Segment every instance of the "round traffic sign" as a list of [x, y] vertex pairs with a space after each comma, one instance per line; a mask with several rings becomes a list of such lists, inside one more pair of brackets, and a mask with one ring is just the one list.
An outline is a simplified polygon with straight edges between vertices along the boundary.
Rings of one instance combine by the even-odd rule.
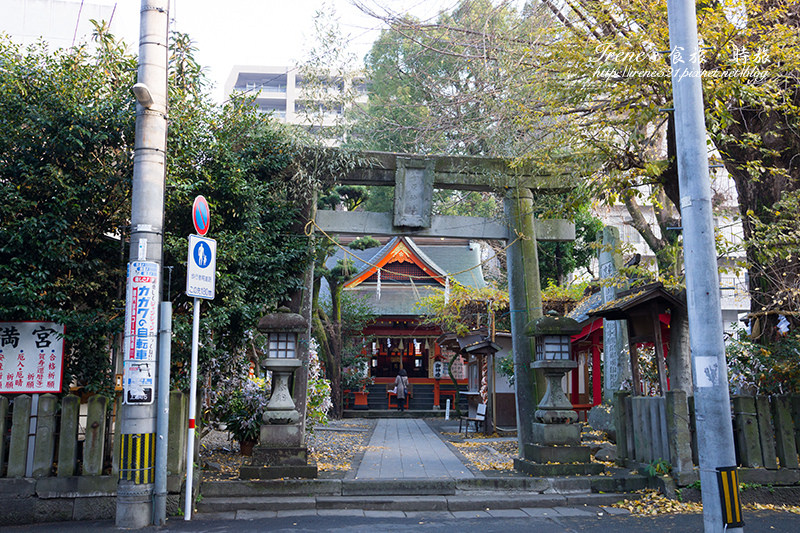
[[194, 199], [192, 211], [192, 220], [197, 234], [204, 236], [208, 232], [210, 225], [210, 212], [207, 200], [201, 194]]

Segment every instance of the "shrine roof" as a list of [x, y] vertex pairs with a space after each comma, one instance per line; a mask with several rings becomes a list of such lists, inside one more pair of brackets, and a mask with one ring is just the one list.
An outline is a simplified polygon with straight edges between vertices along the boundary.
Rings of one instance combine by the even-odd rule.
[[[346, 287], [347, 293], [364, 296], [379, 315], [398, 315], [415, 316], [421, 313], [415, 306], [418, 301], [434, 293], [434, 288], [443, 289], [445, 276], [450, 275], [450, 279], [467, 286], [478, 288], [486, 286], [480, 262], [480, 247], [461, 244], [456, 245], [448, 244], [419, 246], [409, 237], [394, 237], [383, 246], [360, 250], [339, 250], [325, 262], [330, 269], [346, 255], [352, 259], [356, 266], [356, 273]], [[415, 263], [425, 266], [430, 277], [413, 282], [402, 282], [382, 275], [380, 298], [378, 298], [377, 285], [374, 277], [375, 265], [385, 266], [392, 263], [392, 257], [386, 258], [400, 245], [416, 257]], [[323, 281], [322, 294], [328, 294], [327, 284]]]
[[627, 319], [629, 315], [650, 302], [656, 302], [669, 308], [685, 307], [684, 303], [669, 291], [663, 287], [662, 283], [651, 283], [651, 284], [618, 293], [618, 298], [596, 308], [588, 312], [588, 317], [601, 317], [612, 320]]

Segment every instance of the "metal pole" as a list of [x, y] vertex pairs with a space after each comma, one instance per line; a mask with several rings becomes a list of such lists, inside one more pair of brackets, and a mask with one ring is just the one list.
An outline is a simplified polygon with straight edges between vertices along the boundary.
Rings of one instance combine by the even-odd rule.
[[[682, 218], [689, 326], [692, 358], [699, 461], [705, 533], [720, 533], [725, 531], [716, 468], [736, 466], [728, 388], [718, 273], [715, 244], [702, 90], [698, 52], [698, 40], [695, 0], [667, 0], [672, 68], [681, 213]], [[741, 527], [730, 528], [726, 531], [741, 532]]]
[[163, 526], [166, 521], [167, 475], [167, 459], [169, 415], [169, 391], [171, 358], [172, 316], [172, 302], [162, 302], [161, 307], [159, 345], [157, 396], [157, 425], [155, 471], [154, 504], [153, 524], [157, 526]]
[[187, 521], [191, 520], [193, 499], [192, 495], [193, 487], [194, 454], [195, 442], [196, 390], [198, 354], [200, 310], [201, 300], [198, 298], [193, 298], [193, 321], [190, 375], [189, 418], [186, 458], [187, 470], [184, 520]]
[[[162, 250], [167, 112], [168, 20], [168, 0], [141, 0], [138, 82], [133, 91], [137, 97], [135, 142], [133, 164], [130, 264], [136, 261], [150, 261], [158, 263], [159, 271], [162, 259]], [[152, 501], [153, 485], [149, 474], [154, 470], [154, 453], [126, 453], [126, 449], [150, 442], [155, 434], [156, 411], [153, 404], [130, 405], [123, 402], [120, 414], [120, 436], [122, 440], [120, 463], [121, 474], [117, 489], [116, 526], [126, 528], [143, 528], [150, 524], [152, 517]], [[160, 286], [154, 296], [160, 302]], [[127, 309], [132, 304], [128, 294]]]

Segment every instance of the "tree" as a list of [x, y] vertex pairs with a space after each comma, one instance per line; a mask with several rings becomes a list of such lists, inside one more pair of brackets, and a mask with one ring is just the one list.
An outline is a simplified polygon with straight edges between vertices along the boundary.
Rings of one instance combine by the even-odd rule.
[[[64, 382], [112, 394], [111, 354], [122, 326], [134, 130], [134, 100], [130, 92], [137, 60], [102, 26], [97, 27], [95, 52], [84, 46], [51, 52], [40, 44], [23, 51], [8, 41], [0, 42], [0, 290], [0, 320], [52, 320], [65, 324], [68, 354]], [[185, 384], [190, 348], [190, 302], [184, 294], [187, 250], [185, 237], [192, 231], [190, 214], [193, 196], [203, 193], [211, 202], [212, 236], [218, 240], [217, 299], [204, 304], [201, 336], [201, 372], [215, 383], [245, 369], [246, 350], [252, 347], [249, 333], [262, 315], [301, 288], [303, 269], [311, 252], [296, 207], [304, 205], [303, 195], [310, 196], [308, 182], [293, 175], [301, 156], [298, 146], [274, 123], [256, 112], [247, 101], [235, 98], [223, 107], [212, 104], [204, 89], [204, 77], [192, 58], [193, 47], [187, 36], [174, 35], [172, 46], [169, 145], [165, 207], [164, 266], [173, 268], [165, 277], [164, 298], [173, 300], [175, 341], [173, 351], [174, 379]]]
[[112, 386], [110, 360], [111, 338], [121, 330], [124, 278], [123, 241], [130, 211], [131, 161], [134, 120], [133, 101], [129, 93], [136, 59], [124, 53], [124, 47], [98, 25], [96, 50], [86, 45], [50, 52], [44, 44], [33, 45], [24, 50], [6, 39], [0, 40], [0, 321], [51, 320], [65, 325], [65, 370], [62, 382], [66, 390], [74, 382], [88, 390], [110, 393]]
[[[320, 348], [319, 352], [325, 367], [326, 375], [331, 382], [333, 409], [333, 417], [341, 418], [343, 410], [343, 385], [342, 374], [343, 368], [357, 364], [364, 346], [363, 329], [376, 317], [371, 307], [365, 300], [348, 295], [343, 291], [344, 285], [357, 271], [352, 259], [348, 257], [338, 260], [335, 266], [329, 269], [325, 265], [328, 260], [336, 251], [337, 243], [328, 241], [323, 245], [318, 245], [315, 267], [313, 316], [314, 333]], [[323, 279], [326, 283], [328, 299], [321, 301], [320, 296]]]
[[188, 377], [191, 330], [191, 301], [185, 294], [186, 236], [193, 232], [190, 214], [193, 198], [200, 193], [208, 199], [211, 213], [211, 236], [218, 241], [216, 299], [203, 303], [200, 358], [202, 371], [212, 383], [223, 383], [233, 375], [246, 375], [247, 352], [258, 348], [251, 341], [258, 319], [302, 289], [303, 271], [311, 255], [309, 240], [302, 232], [304, 195], [309, 195], [307, 182], [293, 179], [293, 168], [300, 156], [298, 147], [276, 122], [256, 109], [247, 98], [235, 96], [222, 106], [212, 103], [205, 90], [205, 78], [193, 58], [193, 44], [187, 36], [178, 33], [172, 38], [169, 148], [165, 210], [164, 265], [174, 265], [169, 292], [173, 302], [175, 339], [173, 378], [184, 382]]
[[[483, 121], [484, 138], [489, 140], [495, 124], [510, 124], [505, 130], [513, 133], [512, 154], [541, 161], [547, 166], [572, 169], [594, 177], [588, 184], [593, 194], [609, 202], [622, 202], [630, 213], [631, 223], [655, 253], [660, 273], [680, 274], [679, 233], [669, 229], [679, 226], [680, 206], [671, 115], [671, 90], [670, 63], [680, 61], [679, 50], [670, 50], [666, 6], [661, 0], [543, 1], [529, 2], [517, 15], [519, 31], [495, 32], [494, 15], [502, 12], [504, 5], [488, 8], [486, 3], [462, 2], [454, 13], [479, 6], [478, 24], [444, 15], [434, 24], [422, 24], [407, 18], [388, 19], [396, 35], [413, 44], [483, 73], [500, 72], [506, 83], [493, 94], [505, 105], [496, 114], [484, 113]], [[704, 89], [709, 135], [736, 184], [749, 262], [752, 302], [751, 315], [760, 319], [760, 330], [774, 336], [774, 324], [780, 314], [791, 316], [792, 327], [798, 326], [792, 305], [797, 303], [790, 289], [798, 274], [791, 260], [774, 258], [768, 270], [787, 272], [786, 282], [765, 274], [751, 246], [756, 226], [753, 216], [768, 224], [775, 218], [768, 210], [785, 194], [795, 195], [798, 181], [797, 148], [798, 113], [797, 60], [799, 12], [798, 0], [743, 0], [732, 7], [726, 2], [711, 0], [698, 5], [699, 31], [704, 44]], [[437, 92], [429, 107], [438, 109], [482, 103], [476, 92], [444, 91]], [[437, 140], [438, 124], [453, 126], [453, 121], [436, 122], [437, 114], [431, 114], [433, 124], [422, 122], [416, 133]], [[652, 218], [642, 208], [643, 202], [653, 207]], [[439, 87], [447, 87], [453, 79], [437, 80]], [[517, 130], [529, 130], [516, 142]]]

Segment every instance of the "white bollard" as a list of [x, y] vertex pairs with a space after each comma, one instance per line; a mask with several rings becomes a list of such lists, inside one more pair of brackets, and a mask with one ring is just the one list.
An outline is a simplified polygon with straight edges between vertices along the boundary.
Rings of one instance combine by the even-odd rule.
[[450, 400], [449, 397], [446, 401], [446, 407], [445, 420], [449, 420], [450, 418], [449, 414], [450, 412]]

